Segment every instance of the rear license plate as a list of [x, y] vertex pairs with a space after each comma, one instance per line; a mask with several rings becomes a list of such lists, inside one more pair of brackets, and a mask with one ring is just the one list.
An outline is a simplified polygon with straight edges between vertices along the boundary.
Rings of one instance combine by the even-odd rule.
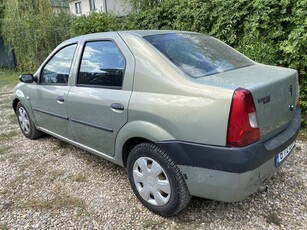
[[294, 149], [295, 145], [295, 141], [291, 144], [285, 149], [281, 152], [276, 155], [275, 159], [275, 163], [276, 167], [279, 167], [287, 157], [292, 151]]

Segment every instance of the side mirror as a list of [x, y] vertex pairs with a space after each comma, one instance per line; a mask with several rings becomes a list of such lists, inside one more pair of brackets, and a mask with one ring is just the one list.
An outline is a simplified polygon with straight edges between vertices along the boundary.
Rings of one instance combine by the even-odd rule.
[[22, 74], [21, 76], [20, 74], [19, 80], [24, 83], [30, 83], [37, 82], [37, 78], [35, 77], [31, 74]]

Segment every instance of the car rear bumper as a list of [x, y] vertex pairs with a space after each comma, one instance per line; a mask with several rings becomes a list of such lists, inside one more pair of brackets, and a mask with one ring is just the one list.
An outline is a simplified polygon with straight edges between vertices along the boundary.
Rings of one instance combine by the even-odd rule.
[[165, 149], [180, 168], [184, 176], [191, 195], [218, 200], [231, 202], [240, 200], [257, 191], [262, 182], [268, 178], [276, 171], [277, 167], [275, 161], [276, 155], [284, 150], [294, 142], [299, 132], [301, 121], [301, 115], [299, 107], [295, 112], [293, 118], [285, 130], [274, 137], [264, 142], [259, 141], [245, 147], [238, 148], [234, 148], [215, 146], [211, 146], [199, 144], [177, 141], [158, 142], [157, 144]]

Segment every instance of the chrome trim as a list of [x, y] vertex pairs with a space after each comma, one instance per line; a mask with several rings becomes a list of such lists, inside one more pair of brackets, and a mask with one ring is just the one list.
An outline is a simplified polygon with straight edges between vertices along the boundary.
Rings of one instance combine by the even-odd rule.
[[42, 113], [53, 116], [59, 118], [67, 120], [69, 120], [69, 118], [64, 116], [60, 115], [50, 112], [35, 108], [33, 108], [34, 111]]
[[109, 132], [111, 132], [112, 134], [113, 130], [113, 129], [101, 126], [96, 125], [86, 122], [82, 121], [72, 118], [70, 118], [71, 121], [77, 123], [88, 126], [94, 128]]

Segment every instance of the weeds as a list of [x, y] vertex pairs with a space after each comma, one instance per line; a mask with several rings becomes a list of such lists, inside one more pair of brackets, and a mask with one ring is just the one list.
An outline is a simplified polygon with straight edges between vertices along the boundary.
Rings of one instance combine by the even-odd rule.
[[66, 173], [65, 172], [64, 170], [55, 170], [50, 172], [51, 180], [52, 181], [56, 180], [57, 178], [62, 176]]
[[1, 224], [0, 225], [0, 230], [8, 230], [8, 229], [7, 225], [3, 224], [5, 225]]
[[57, 195], [55, 198], [51, 199], [44, 200], [40, 199], [32, 199], [27, 202], [26, 207], [37, 209], [51, 209], [53, 210], [65, 208], [69, 209], [78, 208], [82, 209], [86, 209], [86, 205], [84, 201], [79, 198], [77, 198], [64, 194], [66, 195]]
[[5, 141], [9, 140], [15, 136], [19, 135], [18, 134], [18, 132], [16, 131], [11, 131], [8, 133], [1, 134], [0, 139], [0, 141]]
[[0, 155], [4, 155], [8, 153], [11, 147], [0, 147]]
[[18, 83], [18, 77], [20, 74], [21, 73], [12, 70], [0, 69], [0, 84], [1, 86], [8, 85], [14, 85]]
[[86, 182], [86, 176], [79, 174], [78, 175], [74, 175], [70, 177], [71, 180], [77, 182]]
[[270, 224], [274, 224], [278, 226], [280, 226], [282, 224], [282, 220], [278, 215], [276, 212], [273, 212], [271, 213], [266, 216], [265, 217], [266, 222]]

